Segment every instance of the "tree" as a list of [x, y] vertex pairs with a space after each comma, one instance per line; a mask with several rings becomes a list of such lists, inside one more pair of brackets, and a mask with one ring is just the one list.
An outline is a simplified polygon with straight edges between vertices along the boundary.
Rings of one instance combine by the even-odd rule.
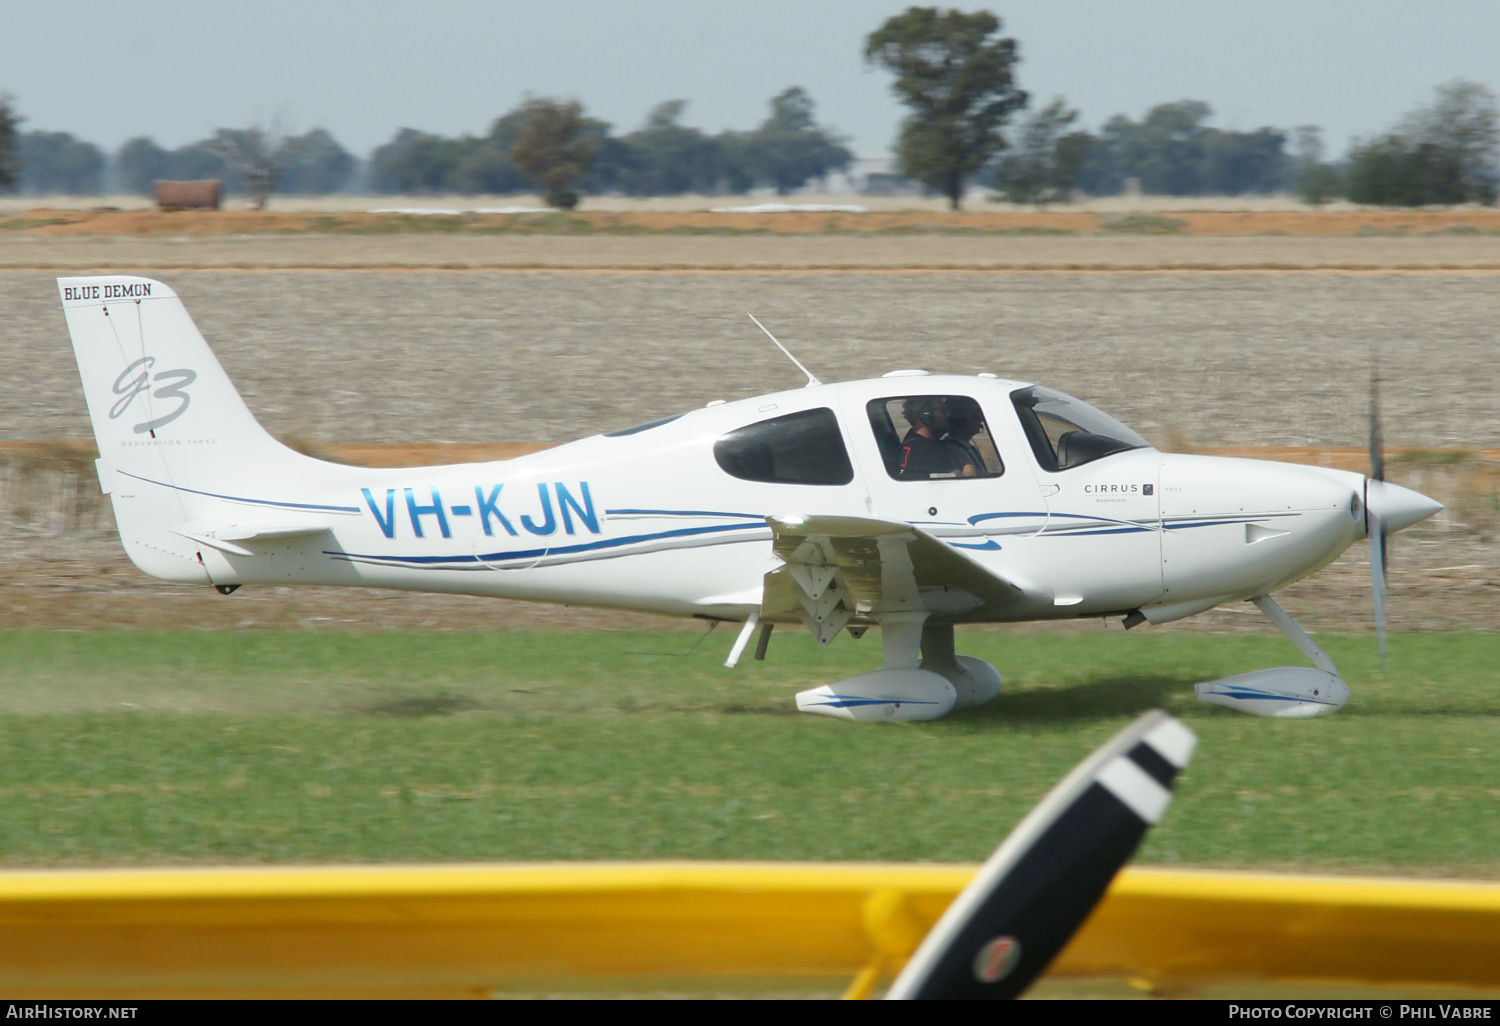
[[73, 195], [94, 195], [101, 191], [105, 160], [103, 152], [95, 145], [75, 138], [70, 133], [32, 131], [20, 136], [19, 154], [21, 187], [32, 194], [63, 193]]
[[595, 147], [594, 159], [580, 184], [583, 191], [596, 194], [622, 190], [624, 178], [632, 164], [631, 150], [622, 140], [612, 134], [612, 124], [599, 119], [585, 117], [584, 122], [585, 134]]
[[1128, 178], [1136, 178], [1147, 194], [1183, 195], [1265, 193], [1284, 188], [1292, 171], [1283, 133], [1267, 127], [1250, 132], [1225, 131], [1206, 125], [1213, 112], [1208, 104], [1192, 99], [1154, 106], [1139, 123], [1121, 114], [1108, 119], [1083, 159], [1078, 178], [1081, 189], [1093, 194], [1118, 194]]
[[15, 188], [19, 176], [18, 155], [18, 137], [17, 128], [22, 120], [13, 110], [13, 98], [8, 94], [0, 93], [0, 192], [10, 191]]
[[[374, 150], [369, 161], [371, 189], [383, 193], [454, 192], [462, 194], [505, 194], [536, 190], [540, 184], [522, 171], [512, 159], [512, 152], [521, 134], [527, 116], [525, 103], [494, 120], [487, 135], [452, 139], [403, 128], [388, 142]], [[609, 124], [586, 116], [580, 120], [587, 143], [608, 157], [611, 166], [600, 169], [597, 160], [579, 184], [595, 192], [613, 188], [620, 165], [621, 142], [609, 136]]]
[[427, 137], [425, 133], [409, 128], [400, 128], [391, 140], [374, 149], [369, 158], [369, 188], [376, 193], [396, 193], [408, 191], [401, 179], [402, 169], [399, 165], [409, 147], [418, 140]]
[[377, 192], [406, 194], [447, 192], [452, 190], [454, 174], [461, 159], [468, 154], [473, 139], [453, 140], [403, 127], [392, 140], [373, 151], [371, 158], [371, 188]]
[[1433, 159], [1442, 170], [1439, 174], [1456, 175], [1459, 184], [1455, 191], [1463, 197], [1453, 202], [1477, 201], [1494, 205], [1497, 197], [1497, 180], [1500, 176], [1497, 160], [1500, 156], [1500, 117], [1495, 94], [1484, 85], [1463, 79], [1456, 79], [1439, 87], [1432, 106], [1417, 109], [1404, 119], [1397, 132], [1415, 144], [1418, 151], [1427, 146]]
[[620, 139], [629, 154], [619, 176], [624, 190], [633, 195], [665, 195], [692, 192], [707, 193], [713, 191], [719, 179], [722, 142], [712, 139], [697, 129], [681, 125], [679, 121], [687, 105], [687, 100], [676, 99], [661, 102], [650, 112], [642, 128]]
[[1158, 105], [1147, 112], [1132, 141], [1139, 160], [1135, 171], [1145, 193], [1172, 195], [1192, 195], [1204, 192], [1205, 123], [1212, 114], [1211, 106], [1200, 101], [1186, 100]]
[[114, 162], [119, 186], [125, 192], [146, 195], [152, 193], [154, 181], [170, 177], [167, 169], [172, 156], [148, 137], [136, 137], [127, 141], [116, 154]]
[[770, 100], [770, 116], [755, 132], [738, 135], [735, 143], [727, 146], [725, 156], [738, 155], [750, 178], [775, 186], [779, 195], [785, 195], [812, 179], [824, 177], [829, 171], [846, 169], [854, 157], [835, 134], [815, 125], [813, 100], [802, 87], [791, 87]]
[[1407, 114], [1394, 130], [1372, 140], [1358, 141], [1351, 149], [1347, 162], [1347, 197], [1354, 202], [1403, 206], [1473, 202], [1494, 204], [1500, 191], [1500, 115], [1494, 94], [1484, 86], [1459, 79], [1438, 88], [1435, 103]]
[[865, 59], [897, 75], [892, 89], [912, 111], [902, 122], [898, 146], [899, 172], [947, 196], [952, 209], [959, 210], [969, 179], [989, 163], [1006, 145], [1001, 129], [1014, 112], [1026, 106], [1028, 95], [1016, 86], [1013, 68], [1018, 59], [1016, 40], [998, 37], [1001, 20], [987, 10], [968, 14], [951, 9], [912, 7], [888, 20], [865, 40]]
[[1299, 125], [1295, 130], [1295, 176], [1298, 196], [1305, 203], [1315, 206], [1327, 203], [1340, 193], [1340, 183], [1337, 171], [1325, 162], [1325, 150], [1320, 127], [1315, 125]]
[[522, 129], [525, 117], [523, 108], [519, 107], [493, 120], [488, 135], [478, 138], [464, 137], [449, 144], [445, 152], [451, 157], [452, 165], [447, 173], [446, 184], [451, 190], [464, 195], [489, 194], [507, 194], [533, 190], [537, 184], [526, 177], [511, 160], [510, 153]]
[[256, 210], [264, 210], [270, 196], [292, 159], [287, 147], [288, 135], [279, 119], [266, 126], [257, 125], [242, 129], [220, 129], [203, 144], [207, 151], [217, 157], [242, 180], [246, 192], [251, 196]]
[[1133, 123], [1123, 115], [1115, 115], [1104, 124], [1097, 135], [1087, 134], [1088, 143], [1081, 161], [1077, 178], [1078, 188], [1085, 194], [1098, 196], [1120, 194], [1124, 189], [1127, 163], [1122, 152], [1128, 135], [1128, 129]]
[[1087, 133], [1066, 131], [1078, 118], [1079, 112], [1068, 107], [1062, 97], [1057, 97], [1046, 107], [1030, 116], [1022, 125], [1017, 144], [1011, 147], [997, 167], [996, 185], [1006, 199], [1013, 203], [1042, 204], [1069, 200], [1075, 188], [1080, 166], [1093, 140]]
[[545, 189], [545, 202], [550, 206], [562, 209], [573, 209], [580, 198], [573, 187], [583, 178], [593, 159], [596, 144], [586, 130], [581, 105], [576, 101], [562, 101], [545, 98], [529, 98], [520, 106], [521, 124], [509, 156], [515, 166]]
[[1395, 132], [1372, 140], [1357, 142], [1351, 149], [1347, 162], [1346, 195], [1352, 202], [1391, 206], [1451, 205], [1465, 202], [1469, 197], [1461, 165], [1454, 155], [1431, 143], [1415, 143]]
[[167, 166], [161, 177], [173, 180], [197, 180], [218, 178], [223, 182], [226, 192], [246, 192], [243, 176], [227, 164], [214, 139], [210, 138], [186, 145], [168, 153]]
[[1267, 126], [1251, 132], [1226, 131], [1210, 128], [1205, 131], [1202, 176], [1203, 192], [1221, 195], [1239, 195], [1247, 193], [1272, 193], [1285, 187], [1292, 173], [1291, 162], [1285, 152], [1286, 136], [1281, 132]]
[[320, 128], [286, 140], [283, 147], [284, 167], [280, 185], [282, 192], [321, 195], [343, 191], [354, 171], [355, 159], [325, 130]]

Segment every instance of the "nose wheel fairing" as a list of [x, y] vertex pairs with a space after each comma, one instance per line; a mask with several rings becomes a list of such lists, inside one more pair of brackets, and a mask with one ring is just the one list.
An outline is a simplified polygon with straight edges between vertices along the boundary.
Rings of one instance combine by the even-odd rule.
[[1333, 712], [1347, 704], [1350, 693], [1347, 684], [1336, 675], [1312, 668], [1283, 667], [1257, 671], [1194, 685], [1198, 701], [1261, 716], [1277, 718], [1308, 718]]
[[1284, 667], [1262, 670], [1197, 684], [1194, 689], [1199, 701], [1259, 716], [1279, 718], [1308, 718], [1335, 712], [1348, 702], [1350, 691], [1331, 659], [1268, 594], [1251, 600], [1317, 667]]

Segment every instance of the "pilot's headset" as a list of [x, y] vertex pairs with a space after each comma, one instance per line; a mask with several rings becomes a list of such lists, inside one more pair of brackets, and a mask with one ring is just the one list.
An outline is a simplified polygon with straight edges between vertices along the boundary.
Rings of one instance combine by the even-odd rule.
[[935, 400], [931, 397], [917, 397], [906, 400], [903, 404], [903, 415], [910, 425], [921, 424], [929, 427], [935, 424], [936, 419], [935, 408]]

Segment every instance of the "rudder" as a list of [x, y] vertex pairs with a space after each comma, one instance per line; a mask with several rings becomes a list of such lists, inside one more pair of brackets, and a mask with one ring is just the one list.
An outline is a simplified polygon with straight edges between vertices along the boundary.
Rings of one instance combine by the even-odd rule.
[[263, 479], [309, 460], [276, 442], [253, 417], [174, 291], [158, 281], [129, 275], [57, 279], [98, 448], [100, 486], [112, 496], [117, 523], [128, 554], [140, 569], [163, 579], [206, 582], [208, 578], [192, 547], [171, 530], [193, 519], [195, 494], [220, 490], [231, 474], [242, 483], [247, 476]]

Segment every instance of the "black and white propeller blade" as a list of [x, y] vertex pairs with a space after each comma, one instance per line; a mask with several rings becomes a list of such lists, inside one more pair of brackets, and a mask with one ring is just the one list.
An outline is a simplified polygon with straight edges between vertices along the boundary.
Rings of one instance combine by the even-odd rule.
[[1134, 852], [1148, 829], [1161, 819], [1169, 803], [1176, 774], [1187, 765], [1196, 743], [1195, 735], [1177, 719], [1156, 710], [1137, 719], [1072, 770], [1009, 835], [928, 934], [886, 996], [892, 999], [998, 999], [1019, 996], [1047, 967], [1095, 907], [1116, 874]]

